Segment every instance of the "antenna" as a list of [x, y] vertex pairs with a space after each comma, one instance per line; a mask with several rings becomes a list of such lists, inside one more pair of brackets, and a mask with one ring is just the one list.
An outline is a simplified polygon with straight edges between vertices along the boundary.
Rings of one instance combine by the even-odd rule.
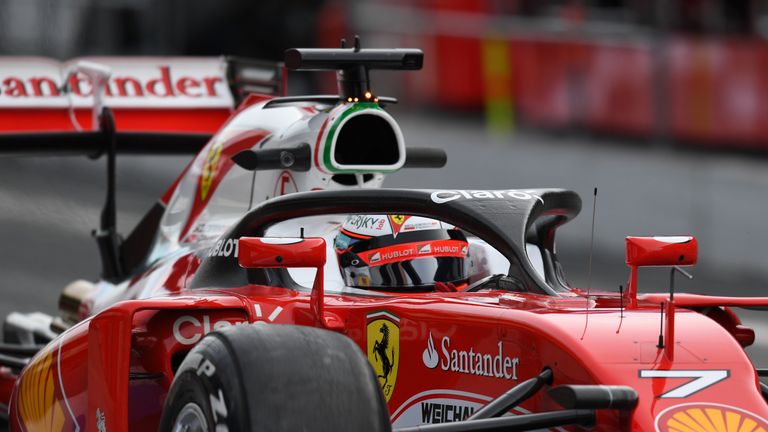
[[623, 312], [624, 308], [623, 301], [623, 289], [624, 289], [622, 285], [619, 285], [619, 289], [620, 297], [619, 295], [620, 305], [620, 321], [617, 329], [616, 330], [616, 334], [618, 334], [619, 333], [623, 323], [623, 319], [624, 317]]
[[620, 318], [623, 318], [623, 311], [624, 307], [623, 302], [624, 297], [623, 292], [623, 285], [620, 284], [619, 287], [619, 291], [620, 295], [619, 300], [620, 298]]
[[587, 297], [589, 297], [591, 288], [592, 266], [592, 261], [594, 241], [595, 223], [596, 208], [597, 190], [595, 186], [593, 194], [593, 207], [591, 229], [591, 235], [589, 252], [588, 267]]
[[354, 52], [359, 52], [361, 48], [361, 43], [359, 35], [355, 35], [354, 38]]
[[665, 303], [661, 301], [660, 306], [661, 317], [660, 322], [660, 330], [658, 340], [657, 348], [662, 349], [664, 348], [663, 326], [664, 320], [664, 309]]

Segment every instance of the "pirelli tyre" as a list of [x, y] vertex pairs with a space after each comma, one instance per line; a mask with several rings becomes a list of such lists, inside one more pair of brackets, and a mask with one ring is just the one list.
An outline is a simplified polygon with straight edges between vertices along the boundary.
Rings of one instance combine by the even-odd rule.
[[161, 431], [388, 431], [392, 430], [387, 407], [371, 367], [361, 351], [351, 340], [339, 334], [314, 328], [297, 326], [256, 324], [229, 327], [208, 334], [191, 350], [178, 369], [165, 402], [160, 427]]

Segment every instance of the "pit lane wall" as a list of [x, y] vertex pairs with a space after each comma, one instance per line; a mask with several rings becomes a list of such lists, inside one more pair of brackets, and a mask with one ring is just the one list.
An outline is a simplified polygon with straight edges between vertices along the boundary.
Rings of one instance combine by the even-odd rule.
[[762, 97], [768, 90], [768, 42], [754, 37], [735, 38], [683, 36], [675, 33], [660, 35], [641, 28], [581, 25], [580, 21], [554, 20], [529, 20], [493, 13], [490, 3], [478, 0], [416, 2], [417, 6], [404, 2], [358, 2], [346, 12], [328, 7], [325, 16], [340, 15], [345, 18], [321, 20], [319, 43], [324, 46], [336, 46], [339, 37], [359, 32], [368, 46], [419, 46], [425, 51], [425, 64], [423, 73], [406, 75], [400, 90], [410, 104], [417, 103], [457, 110], [486, 111], [489, 121], [510, 130], [518, 123], [549, 129], [574, 129], [647, 139], [657, 137], [704, 147], [708, 146], [768, 150], [768, 98]]

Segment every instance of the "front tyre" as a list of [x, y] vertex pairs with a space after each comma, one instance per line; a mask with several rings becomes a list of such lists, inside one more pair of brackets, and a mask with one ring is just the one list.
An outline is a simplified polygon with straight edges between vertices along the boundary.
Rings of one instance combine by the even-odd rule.
[[235, 326], [210, 333], [193, 348], [179, 367], [165, 402], [160, 427], [161, 431], [328, 431], [391, 431], [387, 407], [375, 376], [360, 349], [349, 339], [339, 334], [310, 327], [256, 324]]

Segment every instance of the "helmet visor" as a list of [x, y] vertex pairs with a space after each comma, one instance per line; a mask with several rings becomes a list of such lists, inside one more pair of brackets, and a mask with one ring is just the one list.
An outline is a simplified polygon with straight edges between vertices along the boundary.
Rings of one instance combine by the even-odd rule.
[[438, 256], [431, 256], [394, 262], [373, 266], [353, 266], [343, 267], [345, 285], [362, 288], [378, 289], [388, 291], [432, 291], [436, 282], [451, 283], [460, 283], [466, 281], [468, 272], [468, 260], [462, 257]]

